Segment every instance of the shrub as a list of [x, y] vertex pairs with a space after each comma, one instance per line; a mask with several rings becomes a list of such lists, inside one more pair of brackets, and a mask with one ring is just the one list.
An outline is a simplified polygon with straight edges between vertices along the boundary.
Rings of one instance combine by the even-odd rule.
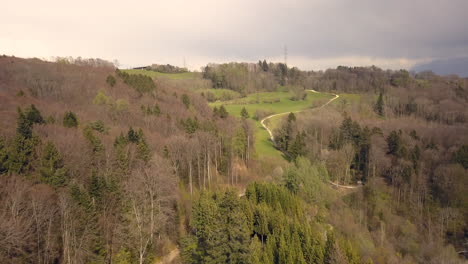
[[128, 111], [129, 105], [129, 103], [124, 99], [117, 99], [114, 107], [115, 111], [120, 112], [124, 112]]
[[108, 75], [106, 79], [106, 82], [109, 86], [114, 87], [116, 83], [116, 80], [114, 76], [110, 75]]
[[93, 104], [100, 105], [106, 105], [111, 103], [111, 99], [107, 96], [105, 95], [103, 91], [99, 91], [98, 93], [93, 100]]
[[68, 112], [66, 112], [63, 119], [63, 123], [64, 127], [70, 128], [77, 127], [78, 125], [78, 119], [75, 113], [74, 113], [70, 111]]

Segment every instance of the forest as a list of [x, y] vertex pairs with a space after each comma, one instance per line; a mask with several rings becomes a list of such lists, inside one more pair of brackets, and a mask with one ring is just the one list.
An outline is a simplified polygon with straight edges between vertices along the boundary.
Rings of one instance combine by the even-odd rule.
[[[208, 64], [200, 74], [187, 75], [187, 69], [168, 65], [154, 65], [137, 73], [121, 69], [112, 63], [99, 59], [57, 58], [55, 62], [0, 56], [0, 263], [367, 263], [465, 263], [467, 258], [468, 220], [468, 80], [457, 76], [439, 76], [431, 72], [414, 73], [403, 70], [385, 70], [375, 67], [339, 67], [322, 71], [304, 71], [274, 62]], [[258, 103], [262, 93], [287, 93], [281, 102], [293, 105], [307, 102], [307, 89], [327, 96], [340, 95], [324, 108], [321, 100], [314, 101], [306, 108], [283, 115], [273, 129], [276, 156], [269, 156], [257, 149], [259, 114], [246, 111], [256, 104], [274, 105], [276, 97]], [[250, 96], [258, 101], [246, 101], [242, 111], [229, 105], [234, 100], [250, 100]], [[153, 72], [168, 74], [161, 77]]]

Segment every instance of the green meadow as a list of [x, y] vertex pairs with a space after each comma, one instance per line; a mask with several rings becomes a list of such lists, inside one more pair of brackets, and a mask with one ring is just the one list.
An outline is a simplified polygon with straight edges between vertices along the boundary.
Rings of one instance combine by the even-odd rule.
[[[319, 93], [308, 92], [307, 96], [305, 100], [294, 101], [290, 99], [293, 95], [289, 92], [262, 92], [264, 93], [252, 94], [246, 97], [223, 102], [217, 102], [209, 104], [212, 107], [220, 107], [222, 104], [230, 114], [239, 118], [243, 107], [245, 107], [251, 118], [257, 110], [265, 111], [271, 114], [286, 113], [300, 111], [313, 108], [315, 103], [320, 102], [325, 102], [333, 97], [332, 95]], [[254, 120], [257, 128], [255, 135], [256, 137], [255, 144], [257, 155], [273, 157], [282, 158], [282, 153], [275, 148], [270, 140], [269, 134], [265, 128], [261, 125], [260, 121]], [[280, 115], [272, 118], [266, 121], [266, 124], [270, 129], [278, 126], [281, 119], [284, 115]]]
[[130, 74], [141, 74], [149, 76], [153, 78], [165, 78], [177, 80], [188, 79], [193, 79], [197, 78], [200, 73], [191, 72], [177, 73], [162, 73], [148, 70], [138, 69], [132, 69], [128, 70], [123, 70], [126, 72]]

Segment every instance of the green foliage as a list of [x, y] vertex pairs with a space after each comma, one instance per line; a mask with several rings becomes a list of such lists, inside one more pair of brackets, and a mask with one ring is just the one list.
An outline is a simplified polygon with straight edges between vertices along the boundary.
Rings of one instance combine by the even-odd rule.
[[16, 96], [20, 97], [24, 97], [25, 95], [24, 91], [23, 90], [19, 90], [16, 95]]
[[94, 130], [107, 135], [109, 128], [106, 127], [103, 121], [99, 120], [90, 123], [90, 127]]
[[243, 128], [244, 127], [239, 127], [236, 131], [236, 132], [232, 140], [232, 145], [234, 152], [237, 156], [244, 157], [246, 157], [245, 156], [247, 149], [247, 137], [246, 133]]
[[7, 164], [8, 158], [8, 150], [5, 144], [5, 140], [4, 139], [0, 137], [0, 174], [6, 173], [8, 170]]
[[[30, 119], [26, 118], [28, 114], [23, 113], [19, 107], [18, 109], [18, 114], [16, 134], [12, 145], [7, 149], [4, 142], [0, 142], [1, 147], [0, 152], [1, 163], [0, 166], [0, 172], [18, 173], [17, 174], [29, 172], [32, 168], [32, 162], [35, 158], [35, 148], [40, 142], [40, 140], [32, 134], [33, 121], [39, 120], [37, 117], [37, 113], [30, 115]], [[30, 113], [33, 108], [32, 106], [26, 113]]]
[[144, 115], [153, 115], [158, 116], [162, 113], [161, 112], [160, 108], [158, 104], [154, 104], [156, 105], [150, 106], [141, 105], [141, 109]]
[[40, 171], [42, 181], [56, 188], [62, 186], [66, 183], [66, 179], [67, 171], [64, 167], [64, 163], [62, 158], [55, 146], [52, 142], [47, 142], [44, 148], [43, 153], [41, 158], [40, 167], [39, 171]]
[[380, 93], [377, 101], [374, 107], [374, 110], [378, 115], [383, 117], [384, 115], [384, 104], [383, 95], [384, 94]]
[[391, 85], [399, 87], [405, 87], [409, 84], [410, 80], [410, 76], [408, 71], [402, 69], [398, 72], [394, 73], [391, 77], [390, 81]]
[[191, 134], [195, 133], [198, 129], [199, 129], [200, 125], [197, 118], [196, 117], [192, 119], [192, 118], [189, 117], [185, 120], [181, 120], [181, 123], [186, 132], [186, 133]]
[[63, 126], [69, 128], [75, 128], [77, 127], [79, 123], [76, 114], [70, 111], [68, 112], [66, 112], [63, 119]]
[[304, 132], [301, 133], [297, 133], [297, 134], [289, 145], [287, 150], [292, 160], [296, 160], [298, 156], [305, 155], [305, 138], [306, 136]]
[[203, 193], [198, 201], [194, 203], [192, 225], [196, 231], [187, 238], [183, 240], [182, 256], [186, 263], [247, 263], [249, 258], [250, 246], [249, 228], [246, 223], [246, 218], [240, 201], [235, 192], [229, 191], [225, 193], [213, 194]]
[[27, 118], [26, 114], [22, 112], [21, 108], [18, 108], [18, 113], [17, 126], [16, 131], [18, 136], [19, 135], [25, 138], [31, 138], [32, 136], [32, 122]]
[[119, 113], [126, 112], [127, 112], [129, 108], [129, 104], [127, 100], [123, 99], [117, 99], [113, 108], [113, 110]]
[[151, 92], [155, 90], [156, 86], [152, 78], [146, 75], [140, 74], [130, 74], [126, 72], [118, 70], [117, 68], [116, 72], [117, 76], [118, 76], [123, 79], [124, 83], [130, 86], [135, 89], [135, 90], [141, 94], [147, 93]]
[[389, 135], [386, 140], [388, 148], [388, 152], [387, 153], [395, 156], [399, 158], [403, 157], [405, 153], [405, 150], [401, 136], [402, 134], [401, 130], [399, 131], [392, 131]]
[[292, 169], [290, 169], [286, 171], [284, 179], [284, 184], [287, 189], [292, 193], [297, 194], [299, 190], [300, 181], [298, 176], [296, 170]]
[[32, 124], [44, 124], [45, 122], [40, 112], [35, 106], [33, 103], [30, 107], [26, 108], [25, 113], [26, 117], [31, 123]]
[[111, 99], [107, 96], [105, 95], [103, 91], [99, 91], [93, 100], [93, 104], [98, 105], [107, 105], [111, 104]]
[[241, 117], [244, 119], [248, 119], [250, 116], [248, 112], [244, 106], [241, 111]]
[[103, 154], [104, 150], [104, 146], [99, 138], [93, 134], [93, 131], [91, 127], [87, 126], [83, 129], [83, 134], [84, 136], [88, 142], [91, 148], [92, 153], [95, 155], [99, 155]]
[[215, 116], [223, 119], [227, 118], [229, 114], [228, 113], [226, 110], [226, 108], [222, 105], [218, 108], [220, 109], [214, 109], [214, 114]]
[[144, 135], [142, 130], [140, 128], [138, 132], [137, 152], [137, 157], [145, 162], [148, 162], [151, 158], [151, 151], [148, 144], [147, 143]]
[[181, 98], [183, 103], [187, 109], [189, 108], [190, 104], [190, 99], [187, 94], [183, 94]]
[[466, 169], [468, 169], [468, 145], [462, 145], [454, 154], [453, 158], [455, 162], [459, 163], [461, 165]]
[[131, 127], [130, 127], [128, 132], [127, 133], [127, 138], [129, 142], [136, 143], [139, 141], [139, 136], [137, 132]]
[[112, 75], [108, 75], [106, 79], [106, 82], [109, 86], [114, 87], [116, 83], [116, 80], [114, 76]]

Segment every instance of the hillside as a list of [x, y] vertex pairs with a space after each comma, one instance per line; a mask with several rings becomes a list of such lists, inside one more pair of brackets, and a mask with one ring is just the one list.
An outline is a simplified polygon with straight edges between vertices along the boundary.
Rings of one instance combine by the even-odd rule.
[[[0, 62], [0, 263], [353, 263], [465, 263], [467, 250], [468, 86], [466, 79], [439, 76], [431, 73], [413, 75], [406, 71], [385, 71], [375, 67], [340, 67], [322, 72], [302, 71], [278, 62], [208, 64], [202, 73], [185, 72], [163, 73], [150, 70], [120, 70], [103, 60], [59, 60], [55, 62], [2, 56]], [[260, 120], [280, 112], [263, 123], [273, 132], [274, 143]]]

